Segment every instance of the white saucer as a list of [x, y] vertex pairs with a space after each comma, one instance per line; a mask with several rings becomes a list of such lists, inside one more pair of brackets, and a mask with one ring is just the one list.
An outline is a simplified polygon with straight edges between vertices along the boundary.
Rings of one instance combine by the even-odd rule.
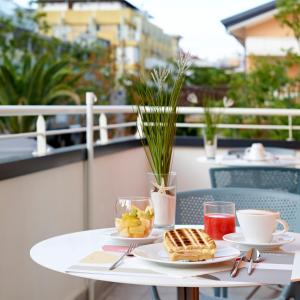
[[174, 261], [170, 260], [168, 254], [163, 245], [163, 243], [159, 243], [141, 246], [136, 248], [133, 252], [134, 256], [147, 261], [163, 264], [170, 266], [179, 267], [185, 267], [198, 266], [212, 264], [226, 261], [231, 260], [239, 256], [240, 252], [239, 250], [224, 244], [224, 242], [216, 241], [217, 246], [217, 250], [214, 259], [209, 259], [202, 261], [190, 262], [192, 261]]
[[148, 237], [140, 238], [133, 238], [120, 236], [119, 234], [115, 228], [109, 230], [104, 234], [112, 240], [122, 244], [124, 244], [126, 245], [134, 242], [140, 245], [143, 245], [153, 243], [160, 240], [163, 236], [164, 231], [159, 229], [153, 229], [149, 236]]
[[224, 240], [230, 243], [236, 247], [241, 250], [246, 250], [250, 248], [256, 248], [260, 250], [271, 250], [279, 247], [292, 242], [294, 241], [294, 237], [292, 237], [289, 233], [285, 233], [278, 235], [274, 236], [272, 241], [269, 243], [252, 243], [246, 242], [241, 232], [236, 232], [238, 233], [233, 233], [222, 236]]
[[244, 153], [243, 159], [249, 161], [257, 162], [264, 161], [272, 161], [276, 159], [276, 158], [272, 153], [266, 152], [265, 151], [265, 155], [264, 157], [260, 157], [254, 158], [249, 157], [249, 155], [245, 154]]

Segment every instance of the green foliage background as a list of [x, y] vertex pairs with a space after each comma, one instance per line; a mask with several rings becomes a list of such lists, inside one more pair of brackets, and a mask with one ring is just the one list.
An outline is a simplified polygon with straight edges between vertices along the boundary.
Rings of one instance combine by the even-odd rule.
[[[107, 103], [111, 96], [116, 81], [113, 48], [104, 48], [98, 43], [82, 45], [75, 43], [65, 43], [55, 38], [46, 37], [50, 26], [46, 22], [43, 14], [18, 10], [16, 14], [18, 26], [7, 18], [0, 17], [0, 104], [30, 104], [79, 103], [79, 99], [83, 99], [85, 91], [93, 91], [103, 103]], [[185, 75], [185, 86], [207, 87], [211, 89], [226, 88], [226, 97], [234, 101], [234, 107], [296, 108], [300, 110], [300, 58], [298, 54], [289, 50], [286, 55], [279, 58], [273, 57], [250, 57], [255, 66], [247, 73], [235, 73], [230, 70], [226, 70], [215, 68], [201, 68], [194, 66]], [[278, 12], [276, 17], [282, 26], [288, 27], [292, 31], [300, 49], [300, 0], [277, 0]], [[218, 135], [228, 137], [247, 138], [288, 139], [287, 131], [239, 130], [218, 130]], [[154, 86], [150, 79], [142, 83], [139, 76], [125, 74], [117, 83], [126, 88], [128, 104], [141, 104], [137, 91], [142, 87], [148, 86], [149, 90]], [[288, 125], [287, 117], [222, 116], [222, 123], [251, 124], [269, 124]], [[0, 119], [0, 131], [20, 132], [34, 129], [34, 120], [30, 118], [21, 119], [11, 118], [11, 122], [5, 118]], [[190, 135], [200, 134], [200, 130], [192, 129], [177, 129], [177, 134]], [[23, 30], [23, 24], [28, 21], [35, 25], [36, 31]], [[293, 125], [300, 125], [300, 118], [293, 118]], [[215, 99], [209, 99], [213, 106], [220, 105]], [[300, 133], [294, 132], [294, 139], [300, 140]], [[288, 74], [292, 67], [296, 71], [292, 77]], [[178, 122], [184, 121], [184, 116], [178, 116]]]
[[[62, 42], [61, 40], [47, 36], [49, 28], [43, 14], [24, 10], [16, 10], [14, 20], [1, 16], [0, 23], [0, 105], [21, 105], [80, 104], [84, 99], [85, 91], [93, 91], [103, 103], [107, 103], [110, 97], [112, 84], [114, 82], [115, 74], [114, 58], [112, 54], [112, 49], [96, 42], [83, 44]], [[30, 117], [10, 118], [0, 118], [0, 132], [21, 132], [34, 130], [35, 118]], [[29, 22], [34, 30], [24, 29]]]

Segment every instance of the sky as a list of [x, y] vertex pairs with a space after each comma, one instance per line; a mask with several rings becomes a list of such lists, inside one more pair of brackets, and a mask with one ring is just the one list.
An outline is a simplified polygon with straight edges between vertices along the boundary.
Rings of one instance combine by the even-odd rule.
[[[147, 10], [149, 14], [153, 16], [152, 22], [161, 27], [166, 33], [180, 35], [183, 37], [180, 44], [184, 51], [187, 51], [203, 59], [207, 59], [213, 61], [220, 59], [234, 57], [243, 53], [243, 48], [233, 37], [228, 34], [220, 21], [225, 18], [262, 4], [269, 2], [271, 0], [127, 0], [142, 9]], [[28, 5], [29, 0], [15, 0], [15, 2], [23, 6]]]

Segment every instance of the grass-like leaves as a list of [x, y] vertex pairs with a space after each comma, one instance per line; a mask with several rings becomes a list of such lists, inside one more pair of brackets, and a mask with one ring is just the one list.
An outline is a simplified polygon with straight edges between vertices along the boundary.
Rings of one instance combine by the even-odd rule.
[[172, 161], [173, 145], [176, 133], [177, 107], [178, 101], [185, 77], [185, 73], [189, 67], [189, 57], [183, 54], [178, 61], [175, 78], [172, 78], [170, 70], [164, 69], [154, 70], [151, 75], [154, 86], [150, 86], [146, 84], [141, 85], [138, 91], [140, 97], [141, 103], [138, 107], [138, 112], [141, 118], [142, 128], [140, 134], [146, 155], [152, 171], [155, 175], [156, 180], [158, 185], [168, 185], [168, 177], [170, 170]]
[[209, 144], [213, 144], [213, 142], [218, 130], [217, 126], [220, 121], [220, 115], [218, 114], [213, 114], [211, 111], [212, 108], [217, 106], [220, 105], [219, 101], [213, 100], [209, 98], [206, 98], [203, 103], [204, 111], [204, 116], [205, 126], [204, 131], [206, 138], [206, 140]]

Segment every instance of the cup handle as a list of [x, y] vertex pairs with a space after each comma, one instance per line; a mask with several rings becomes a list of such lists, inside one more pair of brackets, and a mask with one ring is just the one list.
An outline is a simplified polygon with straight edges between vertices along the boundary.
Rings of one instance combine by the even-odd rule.
[[279, 235], [288, 231], [289, 227], [288, 223], [284, 220], [280, 219], [276, 219], [276, 223], [277, 222], [283, 226], [283, 230], [277, 231], [272, 234], [274, 235]]

